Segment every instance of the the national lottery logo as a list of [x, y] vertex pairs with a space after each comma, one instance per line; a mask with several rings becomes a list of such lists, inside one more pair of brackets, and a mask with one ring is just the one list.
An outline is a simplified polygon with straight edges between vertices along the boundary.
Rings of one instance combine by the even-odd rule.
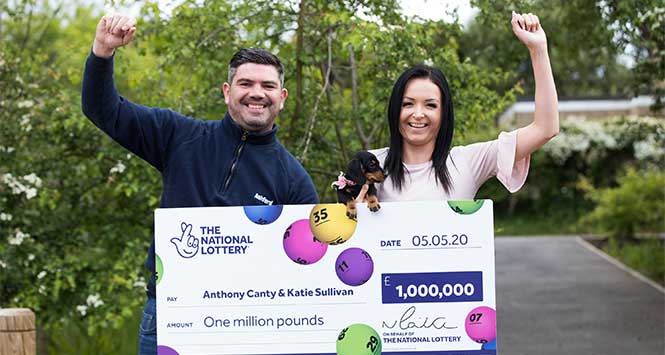
[[[250, 245], [254, 243], [250, 235], [224, 235], [220, 226], [215, 225], [211, 226], [205, 225], [194, 228], [193, 225], [186, 222], [181, 222], [179, 236], [175, 237], [170, 240], [175, 246], [176, 250], [181, 257], [189, 259], [197, 255], [215, 255], [238, 254], [245, 254], [248, 250]], [[194, 230], [197, 236], [191, 234]]]
[[185, 222], [181, 222], [181, 233], [180, 237], [175, 237], [170, 240], [175, 246], [177, 251], [181, 257], [186, 258], [191, 258], [197, 254], [199, 249], [199, 239], [191, 234], [193, 226]]

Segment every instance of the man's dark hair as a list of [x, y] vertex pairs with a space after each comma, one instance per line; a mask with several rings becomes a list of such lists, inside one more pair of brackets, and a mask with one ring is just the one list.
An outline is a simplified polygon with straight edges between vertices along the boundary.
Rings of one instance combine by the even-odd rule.
[[238, 67], [243, 64], [250, 63], [268, 65], [275, 67], [279, 76], [281, 86], [284, 87], [284, 67], [280, 60], [273, 54], [266, 50], [259, 48], [244, 48], [236, 52], [229, 63], [228, 70], [228, 83], [231, 84], [236, 73]]

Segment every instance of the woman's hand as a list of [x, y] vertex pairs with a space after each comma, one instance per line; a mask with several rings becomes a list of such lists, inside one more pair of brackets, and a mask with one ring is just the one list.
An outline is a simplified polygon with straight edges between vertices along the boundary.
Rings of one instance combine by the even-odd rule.
[[513, 31], [517, 38], [529, 48], [529, 50], [534, 50], [547, 47], [547, 39], [544, 31], [537, 16], [530, 13], [526, 14], [518, 14], [513, 11], [512, 14], [512, 18], [511, 22]]
[[358, 203], [363, 203], [365, 199], [366, 195], [368, 191], [369, 185], [364, 183], [358, 195], [355, 200], [357, 204]]
[[515, 160], [517, 162], [527, 157], [559, 133], [558, 99], [554, 80], [548, 54], [546, 35], [540, 24], [538, 17], [532, 14], [518, 14], [513, 12], [511, 21], [513, 31], [520, 41], [524, 43], [529, 50], [535, 84], [535, 93], [534, 98], [535, 104], [534, 119], [532, 123], [517, 130], [517, 138]]

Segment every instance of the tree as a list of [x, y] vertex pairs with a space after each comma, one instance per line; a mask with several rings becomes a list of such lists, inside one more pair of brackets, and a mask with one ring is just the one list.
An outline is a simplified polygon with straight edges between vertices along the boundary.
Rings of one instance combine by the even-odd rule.
[[391, 88], [399, 73], [410, 65], [425, 62], [441, 67], [446, 74], [454, 91], [458, 122], [458, 133], [463, 134], [483, 121], [489, 122], [511, 101], [512, 91], [498, 96], [490, 87], [505, 79], [506, 74], [496, 69], [484, 70], [468, 61], [461, 61], [457, 53], [460, 25], [429, 21], [415, 21], [400, 15], [395, 1], [318, 1], [275, 3], [271, 1], [256, 1], [250, 5], [240, 2], [210, 0], [203, 3], [188, 0], [176, 8], [171, 16], [163, 16], [155, 3], [149, 3], [144, 9], [144, 34], [138, 37], [139, 49], [159, 59], [164, 85], [157, 96], [142, 98], [142, 103], [171, 107], [173, 102], [182, 103], [182, 112], [195, 117], [212, 119], [221, 117], [226, 110], [218, 89], [226, 74], [226, 61], [240, 47], [257, 46], [266, 47], [275, 53], [286, 63], [286, 87], [293, 90], [278, 121], [280, 137], [291, 151], [301, 158], [306, 168], [312, 173], [323, 201], [332, 201], [335, 197], [329, 183], [345, 165], [349, 154], [357, 149], [387, 145], [386, 107]]
[[524, 96], [533, 96], [534, 88], [533, 74], [528, 53], [518, 41], [516, 41], [508, 23], [512, 11], [524, 13], [530, 12], [538, 15], [548, 38], [548, 45], [558, 93], [560, 97], [587, 97], [620, 96], [630, 94], [625, 84], [629, 74], [628, 69], [616, 60], [622, 51], [620, 46], [614, 41], [614, 32], [607, 24], [601, 9], [594, 1], [584, 0], [575, 0], [562, 2], [509, 0], [501, 1], [476, 0], [471, 3], [479, 8], [480, 12], [462, 36], [460, 52], [462, 57], [468, 57], [475, 63], [486, 68], [498, 68], [513, 73], [509, 79], [496, 88], [502, 91], [507, 90], [517, 83], [522, 87]]
[[[62, 321], [75, 320], [86, 325], [90, 334], [110, 326], [118, 327], [140, 309], [146, 270], [141, 266], [152, 235], [152, 211], [157, 207], [161, 183], [157, 171], [110, 140], [83, 116], [80, 105], [80, 85], [83, 68], [101, 12], [63, 2], [27, 0], [0, 4], [0, 237], [0, 307], [25, 305], [35, 309], [43, 326], [50, 330]], [[484, 69], [458, 57], [459, 25], [408, 19], [399, 14], [396, 1], [352, 0], [294, 2], [212, 0], [183, 2], [168, 15], [161, 12], [156, 1], [146, 2], [139, 17], [139, 31], [133, 44], [118, 50], [115, 60], [115, 81], [121, 95], [142, 105], [167, 107], [200, 119], [220, 119], [226, 110], [219, 87], [226, 79], [228, 60], [239, 47], [258, 46], [271, 50], [285, 62], [288, 88], [300, 82], [300, 114], [296, 114], [297, 100], [290, 99], [279, 119], [279, 134], [312, 174], [323, 201], [335, 200], [330, 183], [355, 149], [387, 145], [386, 105], [394, 81], [405, 68], [424, 61], [444, 69], [455, 95], [458, 132], [462, 135], [483, 122], [488, 122], [512, 101], [512, 92], [497, 94], [490, 87], [504, 78], [505, 72]]]
[[640, 0], [622, 1], [613, 0], [600, 2], [606, 23], [612, 28], [621, 48], [629, 51], [635, 63], [632, 72], [632, 91], [635, 95], [640, 94], [653, 95], [656, 101], [653, 108], [654, 112], [664, 115], [665, 99], [665, 34], [665, 9], [660, 1], [650, 0]]
[[[496, 88], [502, 92], [516, 83], [522, 85], [526, 96], [532, 96], [534, 87], [527, 55], [518, 51], [509, 31], [497, 25], [513, 11], [532, 12], [539, 16], [548, 35], [550, 54], [560, 97], [588, 97], [652, 95], [655, 99], [655, 105], [651, 108], [654, 114], [661, 115], [665, 96], [665, 64], [663, 60], [665, 49], [665, 10], [654, 0], [608, 1], [575, 0], [563, 2], [515, 0], [492, 1], [486, 0], [475, 0], [471, 3], [481, 11], [463, 37], [461, 55], [469, 58], [482, 67], [497, 67], [517, 73], [510, 79]], [[483, 28], [495, 28], [499, 30], [483, 32]]]
[[69, 15], [48, 3], [27, 1], [14, 8], [3, 7], [0, 64], [0, 81], [2, 96], [0, 103], [0, 234], [0, 303], [1, 307], [28, 306], [36, 311], [41, 326], [48, 330], [63, 320], [80, 319], [92, 330], [120, 325], [140, 307], [144, 280], [142, 260], [150, 240], [150, 216], [157, 203], [159, 181], [157, 175], [146, 171], [147, 164], [131, 157], [115, 143], [107, 139], [82, 116], [80, 104], [80, 86], [82, 67], [91, 45], [91, 34], [99, 17], [91, 9], [81, 7]]

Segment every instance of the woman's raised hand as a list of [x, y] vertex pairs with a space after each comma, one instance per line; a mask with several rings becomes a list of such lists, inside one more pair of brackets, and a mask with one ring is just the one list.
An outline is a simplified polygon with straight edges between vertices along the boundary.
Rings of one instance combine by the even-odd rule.
[[537, 16], [530, 13], [524, 14], [518, 14], [513, 11], [512, 14], [512, 18], [511, 22], [513, 31], [518, 39], [526, 45], [531, 50], [536, 49], [539, 47], [546, 47], [547, 43], [546, 35]]

